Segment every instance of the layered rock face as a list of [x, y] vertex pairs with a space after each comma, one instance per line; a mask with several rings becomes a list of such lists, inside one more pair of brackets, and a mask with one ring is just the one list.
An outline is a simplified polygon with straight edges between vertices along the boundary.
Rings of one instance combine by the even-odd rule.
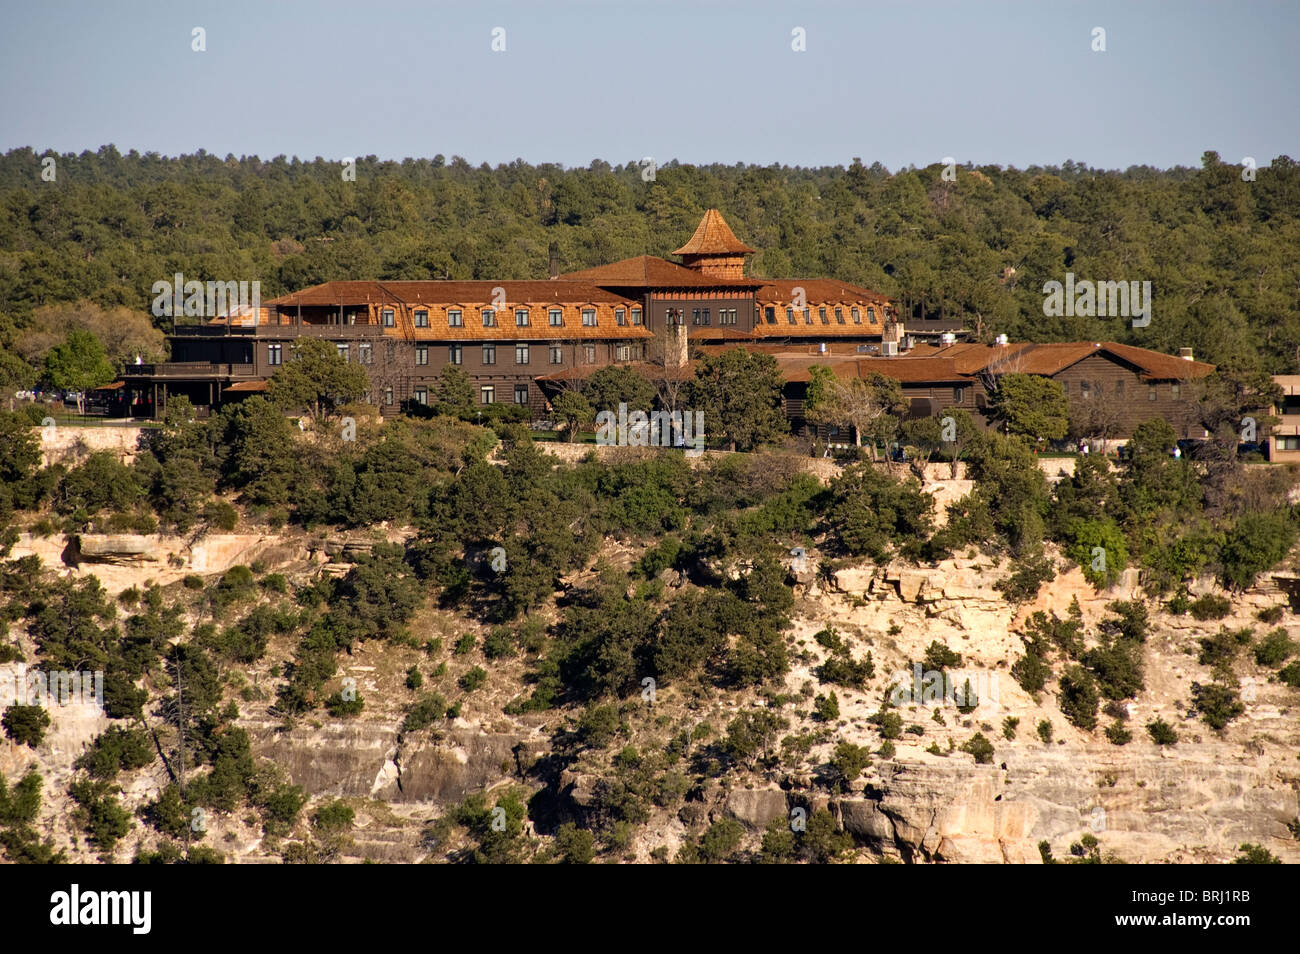
[[[872, 653], [876, 672], [863, 692], [836, 686], [840, 714], [806, 764], [825, 765], [840, 740], [879, 750], [882, 739], [872, 718], [888, 690], [936, 640], [958, 653], [981, 697], [975, 710], [963, 714], [950, 703], [899, 705], [903, 726], [892, 757], [873, 756], [873, 764], [840, 795], [813, 784], [808, 769], [734, 770], [701, 786], [651, 819], [631, 849], [642, 862], [656, 846], [674, 848], [718, 818], [738, 818], [755, 844], [764, 827], [798, 809], [826, 809], [867, 853], [912, 863], [1039, 863], [1042, 840], [1061, 858], [1087, 833], [1099, 839], [1104, 856], [1131, 862], [1225, 862], [1243, 842], [1259, 843], [1286, 861], [1300, 862], [1300, 845], [1287, 826], [1300, 815], [1300, 692], [1276, 682], [1244, 652], [1235, 665], [1247, 711], [1218, 734], [1190, 712], [1191, 684], [1211, 677], [1196, 661], [1196, 641], [1225, 625], [1267, 631], [1253, 613], [1287, 601], [1271, 580], [1234, 599], [1233, 616], [1213, 623], [1155, 613], [1144, 650], [1145, 689], [1126, 705], [1133, 741], [1118, 747], [1065, 721], [1053, 695], [1055, 682], [1035, 700], [1010, 677], [1010, 666], [1025, 648], [1017, 632], [1037, 609], [1065, 615], [1076, 598], [1090, 633], [1110, 602], [1136, 594], [1132, 575], [1110, 592], [1097, 594], [1076, 569], [1056, 577], [1030, 605], [1011, 606], [993, 586], [1007, 567], [964, 557], [930, 567], [864, 565], [839, 569], [829, 581], [809, 571], [797, 572], [791, 670], [782, 691], [795, 697], [805, 685], [826, 692], [816, 673], [825, 655], [812, 634], [833, 625], [857, 660]], [[274, 692], [268, 669], [292, 649], [287, 643], [245, 674], [257, 691], [239, 705], [255, 751], [316, 799], [342, 797], [359, 806], [355, 841], [341, 860], [414, 861], [428, 856], [421, 827], [467, 795], [507, 784], [549, 788], [549, 803], [557, 814], [584, 820], [605, 777], [589, 768], [565, 769], [557, 780], [533, 772], [572, 713], [554, 711], [509, 718], [503, 703], [525, 690], [523, 660], [494, 664], [487, 698], [477, 694], [461, 718], [405, 735], [399, 730], [410, 693], [400, 683], [415, 651], [371, 641], [339, 661], [367, 699], [361, 717], [334, 720], [319, 710], [288, 728], [269, 711]], [[78, 572], [116, 571], [115, 588], [202, 568], [210, 573], [259, 557], [271, 566], [310, 566], [309, 541], [229, 535], [197, 541], [175, 568], [173, 541], [160, 538], [82, 538], [82, 555], [113, 563], [80, 563]], [[36, 751], [0, 743], [0, 770], [13, 779], [34, 762], [47, 780], [47, 819], [72, 810], [64, 793], [75, 756], [108, 724], [105, 719], [55, 711], [48, 740]], [[653, 716], [637, 717], [638, 733], [684, 720], [724, 727], [737, 708], [761, 705], [759, 699], [731, 694], [688, 700], [662, 691]], [[214, 820], [214, 841], [236, 861], [272, 860], [258, 833], [233, 817]], [[133, 807], [155, 797], [168, 778], [157, 764], [132, 779], [123, 799]], [[979, 731], [994, 745], [992, 763], [979, 765], [959, 747]], [[1157, 716], [1177, 728], [1179, 743], [1161, 749], [1143, 727]], [[319, 544], [316, 561], [362, 549], [359, 541], [330, 539]], [[786, 706], [791, 733], [810, 729], [805, 702]], [[1300, 627], [1288, 614], [1284, 626], [1300, 641]], [[1052, 725], [1049, 742], [1035, 730], [1044, 719]], [[1011, 739], [1003, 734], [1006, 719], [1018, 720]], [[92, 860], [84, 846], [70, 852], [78, 860]], [[644, 748], [651, 735], [631, 739]]]

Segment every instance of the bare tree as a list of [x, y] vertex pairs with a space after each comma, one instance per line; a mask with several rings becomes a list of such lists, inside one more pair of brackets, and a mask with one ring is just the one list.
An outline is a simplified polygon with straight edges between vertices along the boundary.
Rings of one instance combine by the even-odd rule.
[[1123, 436], [1125, 403], [1122, 395], [1116, 390], [1106, 394], [1098, 384], [1090, 397], [1070, 400], [1069, 420], [1070, 434], [1076, 438], [1086, 439], [1091, 443], [1100, 443]]
[[661, 409], [670, 413], [679, 410], [688, 383], [692, 377], [686, 365], [677, 365], [674, 355], [674, 350], [668, 340], [669, 330], [667, 325], [647, 343], [645, 361], [647, 368], [647, 376], [654, 388]]

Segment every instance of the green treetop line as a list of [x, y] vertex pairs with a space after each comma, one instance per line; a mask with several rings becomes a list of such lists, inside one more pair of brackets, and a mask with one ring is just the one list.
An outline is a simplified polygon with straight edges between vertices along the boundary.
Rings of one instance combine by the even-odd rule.
[[[0, 377], [13, 384], [32, 373], [9, 352], [40, 306], [85, 301], [147, 313], [152, 283], [177, 272], [213, 280], [260, 280], [264, 298], [329, 280], [544, 278], [552, 249], [568, 271], [642, 254], [667, 255], [710, 207], [722, 208], [732, 226], [759, 250], [749, 267], [756, 276], [825, 275], [878, 290], [896, 300], [903, 317], [921, 314], [963, 319], [983, 340], [1002, 332], [1017, 340], [1118, 340], [1173, 354], [1182, 346], [1222, 368], [1296, 372], [1300, 332], [1300, 173], [1285, 155], [1260, 168], [1253, 182], [1208, 151], [1201, 168], [1097, 170], [1070, 161], [1057, 168], [958, 168], [955, 183], [943, 180], [940, 165], [891, 173], [879, 164], [815, 168], [663, 164], [652, 183], [641, 180], [639, 165], [594, 162], [586, 170], [523, 162], [474, 168], [461, 159], [358, 160], [356, 182], [344, 182], [338, 162], [126, 154], [106, 145], [99, 152], [57, 157], [57, 181], [42, 182], [40, 155], [26, 148], [0, 156], [0, 354]], [[1095, 281], [1152, 281], [1152, 322], [1140, 329], [1121, 318], [1044, 317], [1042, 286], [1068, 272]]]

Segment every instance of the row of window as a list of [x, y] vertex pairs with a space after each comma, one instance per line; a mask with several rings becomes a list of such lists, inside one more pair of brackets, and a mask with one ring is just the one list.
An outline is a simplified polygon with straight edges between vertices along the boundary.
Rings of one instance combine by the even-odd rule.
[[[1079, 395], [1081, 399], [1099, 398], [1103, 396], [1103, 383], [1099, 381], [1079, 381]], [[1148, 401], [1153, 402], [1159, 400], [1159, 391], [1158, 384], [1152, 383], [1148, 385], [1147, 394]], [[1170, 385], [1170, 398], [1174, 400], [1181, 400], [1181, 384], [1173, 381]], [[1113, 393], [1116, 398], [1122, 399], [1125, 393], [1123, 380], [1114, 381]], [[1068, 397], [1070, 393], [1070, 382], [1064, 380], [1063, 387]]]
[[[617, 326], [638, 326], [643, 324], [642, 309], [617, 307], [614, 312]], [[811, 308], [786, 307], [786, 317], [789, 324], [797, 324], [800, 310], [805, 324], [813, 324]], [[723, 308], [718, 310], [718, 325], [737, 325], [738, 315], [736, 308]], [[482, 327], [499, 327], [496, 308], [484, 308], [479, 310]], [[532, 314], [529, 308], [514, 309], [515, 327], [530, 327]], [[710, 326], [712, 316], [709, 308], [693, 309], [693, 324]], [[565, 327], [563, 310], [558, 308], [548, 309], [548, 326], [553, 327]], [[596, 309], [581, 309], [581, 325], [589, 327], [598, 327]], [[464, 316], [461, 309], [448, 309], [448, 327], [464, 327]], [[414, 310], [414, 327], [429, 328], [429, 314], [427, 309]], [[383, 327], [395, 327], [395, 310], [385, 309], [380, 313]], [[777, 324], [776, 307], [767, 305], [764, 310], [764, 320], [769, 324]], [[830, 325], [831, 311], [826, 305], [817, 308], [820, 323]], [[849, 309], [849, 320], [854, 324], [862, 325], [862, 311], [855, 306]], [[847, 323], [843, 306], [835, 306], [833, 310], [835, 323], [842, 325]], [[866, 310], [868, 323], [876, 324], [875, 307], [868, 306]]]
[[[284, 356], [284, 345], [280, 343], [269, 343], [267, 347], [267, 357], [269, 366], [277, 366], [283, 364]], [[358, 342], [358, 362], [365, 365], [373, 364], [373, 342]], [[351, 361], [351, 352], [350, 343], [336, 343], [336, 348], [341, 357], [346, 361]]]
[[[804, 324], [809, 325], [813, 324], [811, 308], [807, 307], [798, 310], [793, 307], [786, 307], [786, 317], [788, 324], [794, 325], [798, 323], [797, 312], [801, 311]], [[767, 324], [776, 324], [776, 309], [772, 306], [767, 306], [764, 312], [764, 318]], [[830, 324], [830, 313], [827, 307], [821, 306], [817, 309], [820, 323], [826, 325]], [[846, 324], [844, 309], [841, 305], [833, 308], [835, 323], [842, 325]], [[862, 325], [862, 314], [860, 309], [855, 306], [850, 308], [851, 323]], [[868, 323], [876, 324], [875, 308], [869, 306], [866, 310]]]
[[[527, 384], [515, 384], [514, 389], [514, 404], [525, 405], [529, 403], [529, 388]], [[495, 385], [485, 385], [480, 387], [480, 403], [486, 405], [495, 404]], [[423, 405], [428, 405], [428, 389], [422, 386], [414, 388], [412, 394], [414, 402]], [[387, 386], [384, 392], [384, 404], [391, 406], [394, 402], [394, 390], [392, 386]]]
[[[616, 360], [621, 361], [640, 360], [644, 358], [644, 346], [639, 343], [628, 345], [619, 345], [616, 349]], [[515, 346], [515, 365], [527, 365], [531, 363], [532, 345], [517, 342]], [[497, 345], [488, 343], [482, 345], [482, 365], [493, 365], [497, 364]], [[448, 347], [448, 359], [450, 364], [459, 365], [463, 363], [463, 346], [455, 344]], [[563, 364], [563, 345], [549, 345], [549, 364], [556, 365]], [[590, 364], [595, 363], [597, 359], [597, 346], [593, 344], [582, 345], [584, 362]], [[428, 345], [416, 345], [416, 366], [428, 365]]]
[[[640, 326], [643, 322], [642, 310], [639, 306], [630, 309], [619, 307], [615, 309], [615, 320], [617, 326]], [[497, 308], [482, 308], [479, 313], [483, 327], [498, 327]], [[515, 327], [531, 327], [531, 310], [526, 308], [514, 309]], [[581, 309], [581, 325], [589, 327], [598, 327], [597, 311], [593, 308]], [[551, 308], [548, 312], [548, 326], [553, 327], [565, 327], [563, 309]], [[448, 327], [464, 327], [464, 317], [461, 309], [448, 309]], [[419, 328], [429, 328], [429, 312], [425, 309], [414, 310], [414, 327]], [[395, 327], [395, 312], [391, 309], [385, 309], [380, 313], [383, 327]]]
[[[644, 346], [639, 344], [621, 345], [616, 349], [617, 361], [641, 360], [644, 356]], [[284, 344], [271, 342], [268, 346], [268, 364], [272, 366], [282, 365], [284, 357]], [[515, 345], [515, 365], [527, 365], [531, 363], [531, 345], [519, 343]], [[373, 347], [371, 342], [358, 342], [358, 362], [364, 365], [373, 364]], [[494, 366], [497, 362], [497, 344], [482, 344], [482, 364]], [[429, 344], [416, 344], [414, 362], [416, 366], [427, 366], [429, 362]], [[454, 365], [463, 365], [463, 345], [453, 344], [448, 348], [448, 361]], [[563, 345], [549, 345], [549, 363], [555, 365], [563, 364]], [[593, 344], [582, 345], [585, 363], [594, 363], [597, 359], [597, 346]], [[350, 343], [337, 343], [336, 348], [345, 361], [351, 361]]]

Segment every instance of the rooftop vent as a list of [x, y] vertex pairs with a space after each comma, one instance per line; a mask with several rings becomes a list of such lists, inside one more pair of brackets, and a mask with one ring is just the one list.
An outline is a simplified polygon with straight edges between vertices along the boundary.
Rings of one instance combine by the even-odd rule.
[[1194, 356], [1193, 349], [1188, 347], [1179, 348], [1179, 357], [1188, 361], [1194, 361]]
[[944, 345], [950, 345], [956, 343], [956, 335], [951, 332], [945, 332], [940, 335], [940, 342]]
[[1008, 344], [1008, 336], [1005, 334], [1000, 334], [995, 337], [995, 344], [999, 346], [1004, 346]]
[[882, 356], [898, 356], [898, 343], [894, 341], [890, 341], [886, 340], [881, 342], [881, 352]]

